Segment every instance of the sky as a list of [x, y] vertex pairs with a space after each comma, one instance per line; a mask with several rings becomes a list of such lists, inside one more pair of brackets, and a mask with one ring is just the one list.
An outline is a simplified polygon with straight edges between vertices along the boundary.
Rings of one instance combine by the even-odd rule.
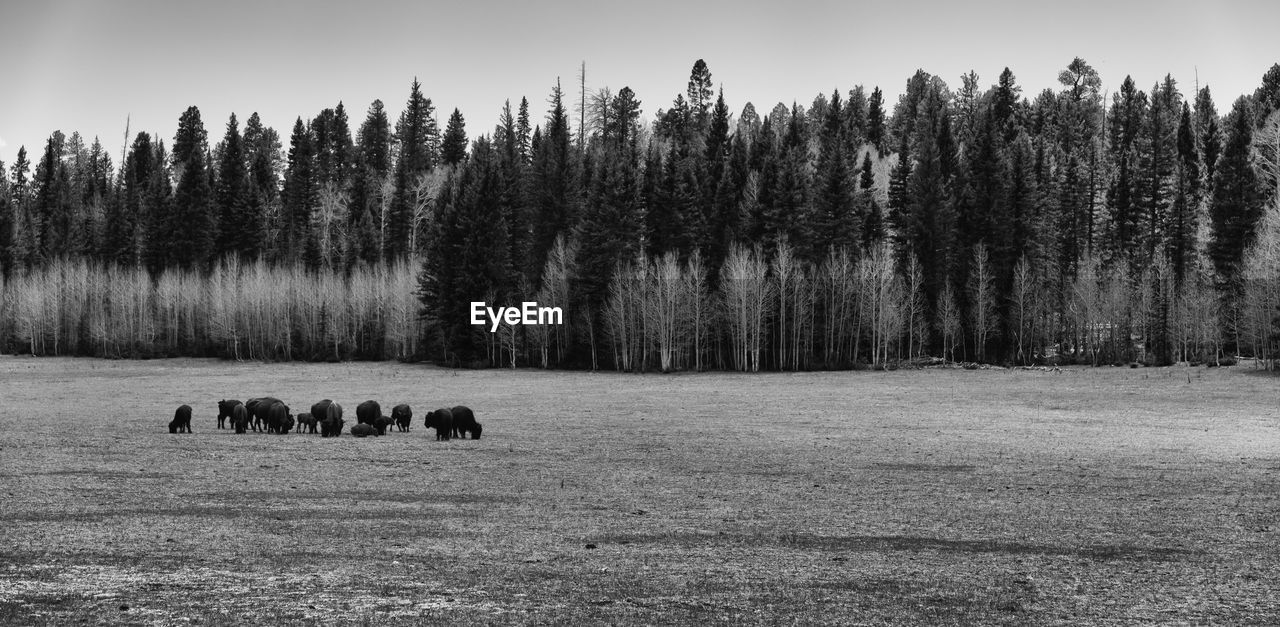
[[1185, 96], [1198, 84], [1209, 85], [1220, 113], [1227, 112], [1237, 96], [1255, 91], [1265, 71], [1280, 60], [1280, 2], [1261, 0], [1134, 2], [1119, 0], [928, 2], [652, 0], [625, 3], [600, 0], [418, 2], [258, 0], [203, 2], [129, 0], [3, 0], [0, 9], [0, 161], [10, 166], [21, 144], [34, 164], [53, 130], [99, 138], [118, 166], [127, 123], [130, 139], [143, 130], [172, 144], [179, 116], [191, 105], [199, 107], [211, 144], [221, 139], [232, 112], [242, 124], [255, 111], [287, 141], [296, 117], [307, 119], [343, 101], [354, 134], [373, 100], [382, 99], [393, 121], [403, 108], [415, 76], [436, 107], [441, 129], [455, 107], [464, 114], [468, 137], [491, 133], [505, 100], [527, 97], [535, 124], [544, 120], [550, 91], [559, 79], [571, 109], [579, 103], [579, 68], [585, 61], [587, 91], [632, 87], [648, 120], [684, 91], [695, 60], [704, 59], [735, 116], [750, 101], [763, 116], [777, 103], [809, 105], [817, 94], [879, 85], [892, 104], [917, 68], [938, 76], [955, 89], [966, 72], [975, 70], [985, 88], [1008, 66], [1027, 97], [1058, 86], [1056, 76], [1078, 55], [1098, 70], [1106, 91], [1115, 92], [1127, 74], [1145, 91], [1171, 73]]

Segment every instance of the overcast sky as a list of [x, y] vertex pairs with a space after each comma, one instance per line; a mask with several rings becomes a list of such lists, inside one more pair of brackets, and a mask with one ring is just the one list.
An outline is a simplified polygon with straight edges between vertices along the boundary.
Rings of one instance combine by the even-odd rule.
[[535, 122], [544, 119], [549, 92], [559, 77], [569, 105], [577, 105], [579, 63], [586, 62], [587, 89], [632, 87], [648, 119], [684, 91], [694, 60], [704, 58], [735, 116], [749, 100], [764, 115], [776, 102], [810, 104], [817, 93], [880, 85], [891, 104], [917, 67], [939, 76], [956, 89], [961, 74], [974, 69], [988, 87], [1008, 65], [1027, 97], [1056, 84], [1056, 75], [1077, 55], [1098, 69], [1106, 89], [1114, 92], [1127, 73], [1145, 90], [1171, 72], [1184, 95], [1193, 92], [1197, 71], [1200, 85], [1210, 85], [1220, 112], [1227, 112], [1236, 96], [1254, 91], [1268, 67], [1280, 60], [1280, 2], [1265, 0], [1134, 2], [1115, 0], [930, 2], [752, 1], [647, 0], [627, 3], [588, 0], [423, 2], [248, 0], [193, 2], [125, 0], [5, 0], [0, 15], [0, 159], [10, 166], [21, 144], [37, 162], [46, 137], [55, 130], [101, 138], [118, 166], [127, 117], [131, 136], [147, 130], [171, 145], [179, 116], [190, 104], [199, 107], [212, 143], [221, 139], [229, 114], [236, 113], [242, 125], [254, 110], [287, 141], [295, 117], [309, 118], [343, 100], [355, 132], [374, 98], [383, 100], [394, 122], [416, 75], [435, 104], [441, 128], [455, 106], [465, 115], [468, 137], [491, 132], [504, 100], [528, 97]]

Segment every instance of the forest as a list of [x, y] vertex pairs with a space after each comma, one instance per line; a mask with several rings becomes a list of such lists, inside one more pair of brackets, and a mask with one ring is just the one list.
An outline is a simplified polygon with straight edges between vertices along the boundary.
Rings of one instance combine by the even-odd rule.
[[[918, 69], [895, 102], [861, 85], [763, 111], [748, 102], [734, 115], [703, 60], [694, 63], [684, 92], [648, 116], [629, 87], [586, 89], [585, 74], [568, 96], [558, 80], [539, 119], [526, 98], [501, 105], [493, 127], [470, 137], [459, 110], [441, 118], [417, 78], [396, 121], [381, 100], [372, 102], [355, 132], [343, 103], [295, 121], [286, 138], [252, 113], [243, 124], [232, 114], [215, 144], [196, 105], [182, 113], [172, 142], [140, 131], [114, 160], [99, 140], [53, 131], [38, 157], [22, 148], [0, 174], [0, 352], [126, 358], [193, 356], [269, 360], [425, 360], [453, 366], [600, 369], [635, 371], [889, 368], [926, 359], [1014, 365], [1219, 363], [1246, 355], [1272, 365], [1280, 349], [1280, 63], [1221, 114], [1207, 85], [1188, 88], [1168, 76], [1145, 90], [1128, 77], [1113, 92], [1086, 61], [1076, 57], [1058, 74], [1058, 88], [1025, 95], [1009, 68], [987, 85], [972, 71], [956, 85]], [[517, 306], [524, 300], [564, 308], [564, 325], [474, 327], [469, 316], [472, 301]]]

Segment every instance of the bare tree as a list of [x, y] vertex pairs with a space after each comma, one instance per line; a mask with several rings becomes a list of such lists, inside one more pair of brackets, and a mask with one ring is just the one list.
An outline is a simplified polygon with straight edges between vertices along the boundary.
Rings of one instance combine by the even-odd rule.
[[735, 369], [743, 371], [759, 372], [760, 366], [760, 354], [762, 346], [762, 335], [772, 310], [774, 284], [768, 278], [768, 266], [763, 257], [763, 252], [759, 244], [750, 250], [736, 243], [730, 247], [729, 253], [721, 270], [721, 287], [724, 318], [729, 327]]
[[975, 246], [971, 264], [968, 291], [970, 303], [970, 321], [977, 359], [981, 361], [986, 359], [986, 347], [988, 342], [998, 329], [995, 277], [989, 258], [989, 254], [985, 243], [980, 243]]
[[1016, 347], [1016, 355], [1018, 362], [1024, 365], [1028, 363], [1038, 304], [1036, 300], [1036, 278], [1027, 256], [1023, 255], [1015, 265], [1009, 299], [1011, 320], [1009, 327], [1013, 334]]
[[955, 290], [949, 278], [938, 298], [937, 306], [939, 330], [942, 335], [943, 359], [955, 360], [955, 347], [962, 342], [962, 315], [956, 300]]

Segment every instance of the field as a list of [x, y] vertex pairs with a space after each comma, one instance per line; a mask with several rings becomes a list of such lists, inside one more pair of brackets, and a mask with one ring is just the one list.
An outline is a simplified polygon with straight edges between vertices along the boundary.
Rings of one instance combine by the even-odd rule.
[[[706, 622], [883, 624], [1280, 623], [1280, 463], [1276, 378], [1244, 367], [1205, 369], [930, 370], [793, 374], [620, 375], [539, 371], [460, 371], [393, 363], [277, 364], [189, 360], [126, 361], [0, 357], [0, 525], [0, 623], [274, 624], [359, 623], [685, 624]], [[266, 395], [280, 396], [298, 413], [323, 397], [345, 405], [351, 426], [358, 401], [413, 405], [414, 430], [375, 438], [234, 434], [216, 429], [216, 400]], [[430, 407], [469, 404], [485, 427], [483, 440], [436, 442], [419, 418]], [[181, 402], [196, 407], [193, 435], [169, 435], [166, 425]]]

